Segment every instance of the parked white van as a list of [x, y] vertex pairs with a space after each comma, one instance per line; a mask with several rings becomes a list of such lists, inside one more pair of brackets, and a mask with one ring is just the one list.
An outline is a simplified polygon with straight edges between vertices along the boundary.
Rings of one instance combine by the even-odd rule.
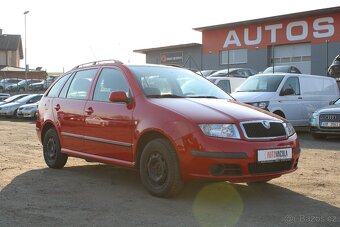
[[308, 126], [310, 116], [315, 110], [328, 105], [330, 101], [336, 100], [340, 96], [339, 89], [334, 78], [329, 77], [286, 73], [288, 74], [260, 74], [249, 77], [236, 91], [231, 94], [236, 100], [264, 109], [283, 117], [290, 121], [293, 126]]
[[235, 91], [246, 79], [247, 78], [235, 77], [207, 77], [208, 80], [215, 84], [219, 87], [225, 92], [229, 94]]

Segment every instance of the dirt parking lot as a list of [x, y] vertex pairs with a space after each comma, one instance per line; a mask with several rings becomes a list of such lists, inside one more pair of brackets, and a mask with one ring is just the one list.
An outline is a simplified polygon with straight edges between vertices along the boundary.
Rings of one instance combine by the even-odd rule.
[[273, 180], [266, 184], [255, 185], [222, 183], [189, 183], [178, 197], [168, 199], [157, 198], [148, 194], [140, 182], [138, 172], [123, 168], [95, 163], [88, 163], [80, 159], [70, 158], [66, 166], [61, 170], [55, 170], [47, 168], [42, 157], [42, 147], [37, 139], [34, 122], [16, 120], [0, 119], [0, 226], [340, 226], [340, 138], [333, 138], [323, 141], [316, 141], [307, 133], [299, 132], [302, 151], [298, 170], [292, 173]]

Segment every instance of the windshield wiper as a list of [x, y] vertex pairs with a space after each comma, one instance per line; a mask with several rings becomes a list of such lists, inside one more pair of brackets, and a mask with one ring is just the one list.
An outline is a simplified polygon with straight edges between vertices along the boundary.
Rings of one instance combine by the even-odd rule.
[[162, 95], [147, 95], [148, 98], [184, 98], [183, 96], [179, 96], [170, 94], [164, 94]]
[[187, 96], [187, 98], [205, 98], [218, 99], [217, 97], [213, 96]]

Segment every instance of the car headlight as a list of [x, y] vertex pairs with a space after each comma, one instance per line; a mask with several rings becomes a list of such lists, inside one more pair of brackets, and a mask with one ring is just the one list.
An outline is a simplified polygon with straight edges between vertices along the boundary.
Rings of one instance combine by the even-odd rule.
[[269, 101], [264, 101], [260, 102], [256, 102], [248, 103], [249, 104], [256, 107], [263, 109], [267, 109], [268, 105], [269, 105]]
[[199, 124], [199, 126], [203, 133], [208, 136], [214, 137], [227, 138], [240, 139], [240, 135], [238, 130], [235, 124]]
[[284, 127], [285, 127], [286, 135], [289, 137], [293, 135], [294, 133], [295, 135], [295, 130], [291, 124], [292, 123], [283, 123]]

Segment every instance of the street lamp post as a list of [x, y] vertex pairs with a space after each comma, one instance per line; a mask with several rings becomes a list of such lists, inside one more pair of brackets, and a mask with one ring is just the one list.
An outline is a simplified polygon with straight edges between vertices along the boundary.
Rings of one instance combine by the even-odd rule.
[[25, 57], [24, 55], [25, 59], [25, 79], [26, 81], [25, 86], [25, 90], [26, 92], [28, 87], [27, 78], [28, 80], [27, 75], [28, 71], [27, 58], [27, 44], [26, 39], [27, 41], [26, 28], [26, 16], [29, 12], [30, 11], [25, 11], [24, 14], [25, 35]]

